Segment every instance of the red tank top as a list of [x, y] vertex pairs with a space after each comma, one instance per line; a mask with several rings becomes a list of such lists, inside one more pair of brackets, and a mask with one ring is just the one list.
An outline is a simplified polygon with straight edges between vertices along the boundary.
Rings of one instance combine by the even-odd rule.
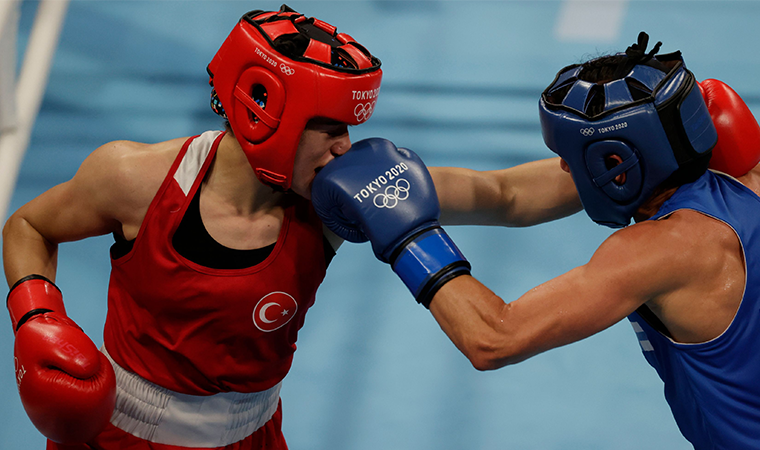
[[322, 226], [309, 202], [294, 195], [286, 209], [280, 233], [272, 253], [262, 262], [246, 269], [214, 269], [201, 266], [182, 257], [172, 246], [172, 237], [210, 165], [223, 134], [217, 131], [191, 138], [185, 143], [149, 208], [130, 252], [112, 261], [104, 339], [106, 349], [119, 365], [160, 386], [183, 393], [201, 395], [230, 391], [253, 392], [265, 390], [277, 384], [288, 372], [296, 346], [297, 333], [303, 324], [306, 311], [313, 304], [316, 291], [326, 272]]

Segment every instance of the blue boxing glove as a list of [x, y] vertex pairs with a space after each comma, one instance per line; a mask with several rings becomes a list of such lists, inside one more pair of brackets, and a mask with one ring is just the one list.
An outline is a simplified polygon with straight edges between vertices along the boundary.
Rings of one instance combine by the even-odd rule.
[[315, 177], [312, 187], [312, 202], [323, 223], [340, 237], [351, 242], [370, 241], [376, 257], [383, 262], [389, 263], [418, 301], [427, 308], [438, 288], [455, 277], [470, 273], [470, 265], [439, 224], [440, 209], [433, 181], [425, 165], [415, 153], [407, 149], [398, 148], [390, 141], [377, 137], [356, 142], [348, 152], [329, 163]]

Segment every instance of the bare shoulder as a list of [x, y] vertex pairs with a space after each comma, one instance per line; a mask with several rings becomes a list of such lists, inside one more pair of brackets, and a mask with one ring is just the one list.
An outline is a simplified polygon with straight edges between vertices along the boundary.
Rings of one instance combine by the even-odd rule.
[[110, 142], [101, 146], [88, 156], [80, 170], [89, 176], [98, 174], [117, 177], [117, 181], [123, 179], [128, 182], [132, 180], [143, 181], [161, 172], [165, 175], [187, 138], [178, 138], [172, 140], [151, 144], [123, 140]]
[[89, 196], [100, 204], [100, 209], [110, 211], [110, 215], [127, 227], [135, 223], [140, 224], [144, 214], [167, 174], [176, 157], [187, 138], [178, 138], [172, 140], [151, 144], [123, 140], [109, 142], [98, 148], [86, 158], [72, 181]]
[[631, 287], [640, 290], [644, 289], [643, 295], [650, 298], [694, 284], [694, 280], [707, 280], [726, 266], [728, 260], [734, 260], [740, 255], [741, 249], [738, 239], [732, 229], [724, 223], [693, 210], [680, 210], [663, 219], [646, 221], [630, 226], [611, 235], [599, 248], [589, 264], [595, 264], [601, 268], [617, 267], [621, 269], [620, 277], [630, 280]]

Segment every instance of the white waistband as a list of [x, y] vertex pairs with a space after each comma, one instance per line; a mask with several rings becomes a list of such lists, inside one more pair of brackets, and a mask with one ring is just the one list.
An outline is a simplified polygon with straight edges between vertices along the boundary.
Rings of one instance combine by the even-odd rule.
[[142, 439], [156, 443], [196, 448], [225, 446], [240, 441], [253, 433], [271, 419], [278, 407], [281, 382], [266, 391], [251, 393], [226, 392], [207, 396], [198, 396], [179, 393], [159, 386], [121, 367], [113, 361], [103, 347], [102, 351], [112, 363], [116, 375], [117, 391], [116, 406], [110, 422], [122, 430]]

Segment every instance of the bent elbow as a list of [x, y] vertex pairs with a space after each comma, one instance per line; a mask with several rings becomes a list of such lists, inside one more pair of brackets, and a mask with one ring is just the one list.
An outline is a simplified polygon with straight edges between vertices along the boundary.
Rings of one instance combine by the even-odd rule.
[[469, 357], [470, 362], [475, 369], [482, 372], [495, 370], [504, 366], [499, 364], [496, 360], [488, 358], [476, 357]]
[[10, 237], [12, 233], [12, 228], [14, 227], [14, 223], [17, 219], [17, 213], [13, 213], [7, 220], [3, 225], [2, 234], [3, 241], [7, 241]]
[[479, 371], [489, 371], [498, 369], [508, 365], [528, 359], [514, 342], [509, 339], [481, 339], [476, 342], [472, 342], [465, 354], [475, 369]]

